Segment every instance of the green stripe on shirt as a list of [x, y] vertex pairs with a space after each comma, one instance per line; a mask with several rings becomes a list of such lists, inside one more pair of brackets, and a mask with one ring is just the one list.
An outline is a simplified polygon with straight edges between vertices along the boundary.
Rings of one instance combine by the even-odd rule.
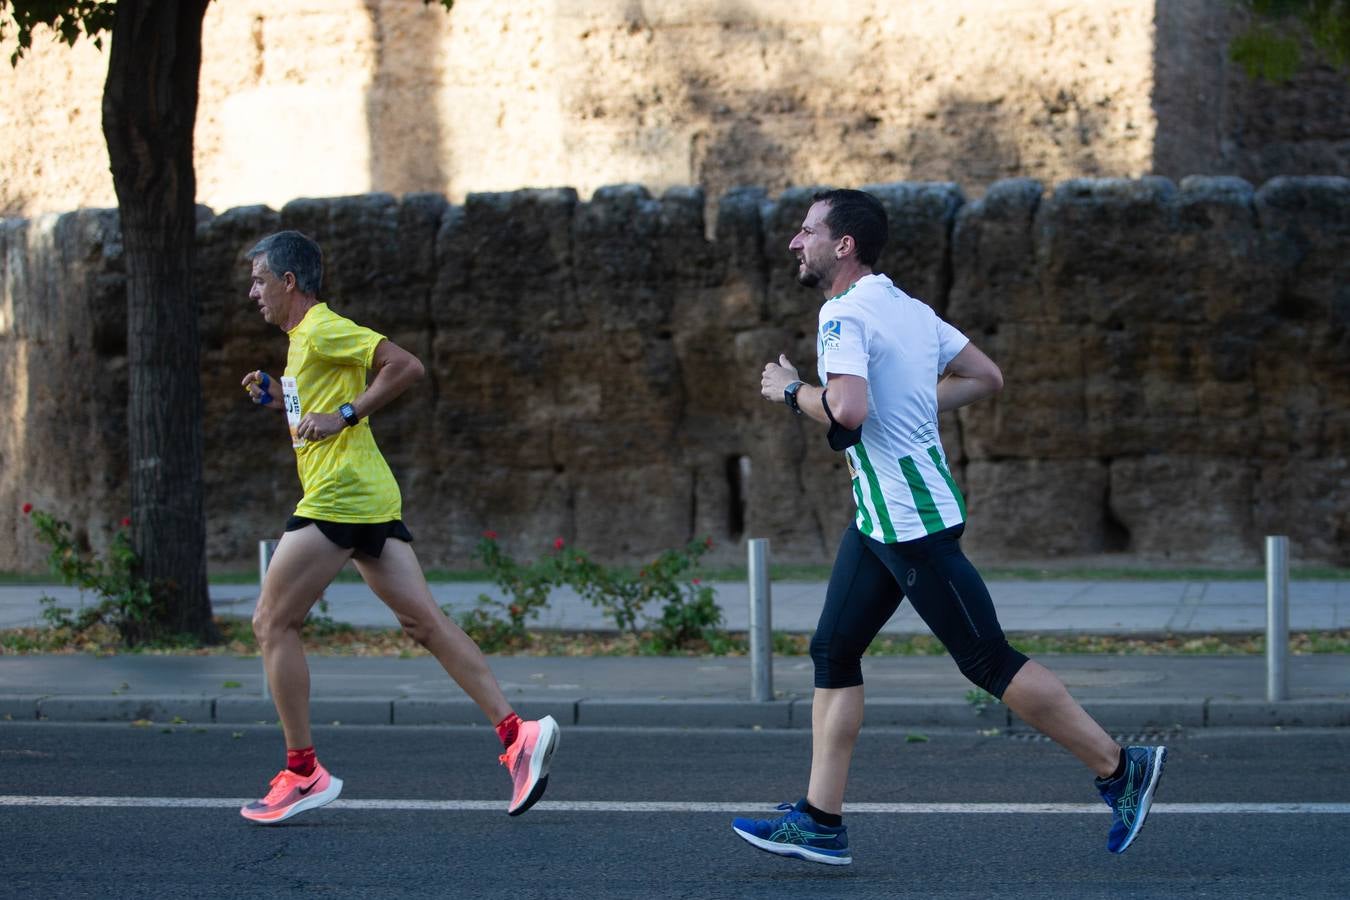
[[929, 446], [928, 451], [929, 455], [939, 472], [945, 480], [954, 498], [963, 521], [967, 518], [966, 508], [962, 494], [944, 462], [937, 448]]
[[867, 481], [870, 497], [877, 514], [879, 523], [885, 543], [894, 543], [898, 540], [894, 526], [886, 507], [879, 480], [874, 469], [871, 464], [863, 444], [859, 442], [854, 448], [857, 454], [862, 474]]
[[860, 482], [860, 478], [853, 479], [853, 488], [858, 512], [857, 523], [858, 528], [862, 533], [870, 536], [872, 529], [872, 522], [866, 508]]
[[901, 469], [911, 491], [917, 512], [928, 535], [943, 530], [945, 526], [939, 513], [932, 495], [912, 457], [907, 456], [898, 460]]

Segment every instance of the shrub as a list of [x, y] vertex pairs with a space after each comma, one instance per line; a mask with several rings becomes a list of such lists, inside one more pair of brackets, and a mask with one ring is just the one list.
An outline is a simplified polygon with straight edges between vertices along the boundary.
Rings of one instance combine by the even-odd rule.
[[[710, 538], [692, 541], [682, 549], [666, 551], [633, 574], [619, 568], [603, 566], [557, 537], [550, 552], [529, 563], [520, 563], [502, 551], [495, 532], [487, 531], [480, 540], [474, 555], [486, 565], [491, 578], [506, 600], [480, 595], [477, 607], [461, 618], [461, 626], [488, 652], [527, 643], [527, 627], [547, 606], [551, 590], [567, 585], [606, 614], [620, 631], [628, 632], [643, 641], [642, 647], [650, 652], [662, 653], [686, 648], [697, 641], [705, 641], [715, 650], [729, 646], [721, 629], [723, 619], [713, 588], [690, 576], [700, 557], [713, 547]], [[658, 603], [659, 613], [647, 612]]]
[[77, 614], [68, 608], [58, 606], [56, 599], [46, 596], [41, 598], [44, 620], [55, 629], [63, 629], [76, 636], [84, 634], [100, 624], [112, 627], [127, 646], [144, 642], [150, 633], [157, 601], [149, 583], [134, 574], [138, 561], [130, 542], [130, 518], [122, 518], [103, 558], [76, 543], [69, 523], [25, 504], [22, 512], [30, 517], [39, 540], [51, 548], [48, 558], [49, 569], [66, 584], [96, 594], [100, 599], [96, 605], [81, 609]]

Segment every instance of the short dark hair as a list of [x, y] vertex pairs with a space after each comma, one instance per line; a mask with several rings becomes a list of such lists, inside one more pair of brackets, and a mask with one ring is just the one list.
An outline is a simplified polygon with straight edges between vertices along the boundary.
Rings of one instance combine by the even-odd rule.
[[323, 273], [322, 251], [317, 243], [300, 232], [288, 230], [272, 234], [259, 241], [245, 256], [250, 260], [263, 255], [268, 270], [279, 279], [287, 272], [294, 273], [298, 289], [304, 294], [317, 296], [321, 288]]
[[859, 261], [870, 267], [877, 262], [889, 236], [887, 215], [881, 203], [872, 195], [862, 191], [849, 189], [831, 189], [817, 192], [813, 197], [813, 202], [826, 202], [830, 207], [824, 221], [833, 238], [841, 238], [846, 235], [852, 236], [857, 247]]

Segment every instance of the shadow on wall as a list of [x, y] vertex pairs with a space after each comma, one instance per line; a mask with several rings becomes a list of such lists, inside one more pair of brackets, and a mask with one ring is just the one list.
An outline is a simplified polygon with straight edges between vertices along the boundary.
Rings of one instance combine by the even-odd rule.
[[366, 114], [369, 149], [369, 181], [373, 188], [397, 195], [426, 189], [428, 185], [447, 184], [444, 136], [438, 97], [443, 74], [442, 49], [437, 38], [442, 32], [440, 18], [452, 14], [437, 4], [393, 4], [380, 0], [364, 0], [375, 38], [375, 66], [366, 95]]
[[[794, 43], [794, 35], [785, 28], [758, 27], [752, 40], [742, 33], [750, 26], [728, 23], [707, 58], [662, 58], [662, 64], [672, 67], [691, 118], [706, 124], [690, 136], [689, 165], [691, 181], [703, 187], [711, 199], [741, 185], [756, 184], [773, 194], [805, 185], [848, 187], [903, 182], [956, 182], [972, 197], [979, 197], [986, 185], [1007, 177], [1032, 177], [1050, 180], [1066, 170], [1084, 178], [1119, 174], [1130, 166], [1127, 152], [1114, 146], [1114, 124], [1120, 116], [1114, 95], [1099, 96], [1091, 86], [1045, 75], [1023, 102], [1009, 99], [996, 83], [976, 78], [927, 100], [876, 90], [862, 109], [856, 104], [835, 106], [820, 92], [807, 90], [831, 64], [818, 47], [801, 43], [786, 55], [773, 49]], [[715, 67], [720, 58], [744, 52], [748, 41], [773, 57], [771, 84], [732, 89], [723, 84]], [[715, 209], [709, 209], [710, 231], [715, 225]], [[891, 272], [902, 284], [904, 273]]]
[[1156, 124], [1152, 173], [1178, 179], [1189, 174], [1237, 174], [1230, 160], [1223, 159], [1221, 118], [1224, 105], [1224, 53], [1231, 27], [1224, 22], [1233, 17], [1231, 7], [1223, 0], [1158, 0], [1155, 15], [1154, 81], [1151, 102]]
[[1257, 186], [1280, 175], [1343, 175], [1350, 167], [1350, 75], [1325, 63], [1307, 39], [1302, 49], [1303, 68], [1285, 85], [1249, 78], [1242, 68], [1228, 59], [1230, 42], [1248, 25], [1247, 15], [1226, 0], [1157, 0], [1153, 106], [1156, 124], [1152, 172], [1178, 181], [1191, 174], [1239, 176]]

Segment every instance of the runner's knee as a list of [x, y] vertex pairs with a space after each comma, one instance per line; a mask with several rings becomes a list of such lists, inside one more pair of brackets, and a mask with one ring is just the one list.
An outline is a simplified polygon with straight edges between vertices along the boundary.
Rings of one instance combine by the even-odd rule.
[[1025, 655], [1011, 647], [1003, 636], [997, 638], [977, 641], [961, 654], [953, 653], [953, 657], [964, 676], [993, 696], [1001, 699], [1009, 683], [1028, 659]]
[[299, 631], [304, 624], [304, 615], [297, 617], [285, 611], [283, 604], [274, 601], [265, 594], [255, 607], [252, 617], [252, 627], [254, 635], [260, 643], [278, 638], [288, 630]]
[[270, 606], [259, 603], [255, 608], [252, 618], [252, 627], [255, 637], [260, 644], [274, 639], [287, 629], [287, 623], [285, 619], [275, 614]]
[[815, 672], [814, 683], [815, 688], [832, 689], [854, 687], [863, 684], [860, 659], [867, 645], [835, 633], [830, 633], [818, 628], [809, 644]]
[[397, 618], [401, 627], [406, 635], [421, 646], [427, 646], [433, 634], [433, 629], [430, 624], [419, 617], [397, 614]]

